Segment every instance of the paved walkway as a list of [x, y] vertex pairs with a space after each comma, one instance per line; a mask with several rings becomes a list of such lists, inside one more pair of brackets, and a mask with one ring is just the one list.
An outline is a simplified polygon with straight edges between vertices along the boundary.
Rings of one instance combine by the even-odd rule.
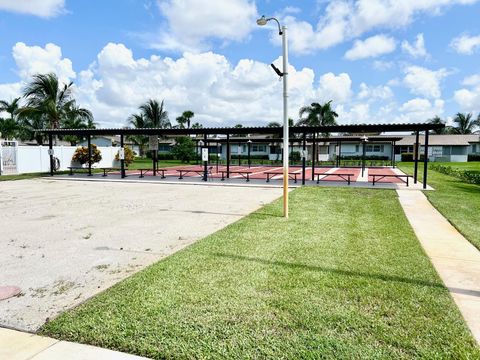
[[92, 346], [63, 341], [8, 329], [0, 328], [0, 359], [17, 360], [62, 360], [66, 359], [73, 360], [95, 360], [99, 359], [106, 360], [139, 360], [147, 358], [132, 355], [105, 349]]
[[460, 310], [476, 340], [480, 345], [480, 252], [467, 240], [433, 207], [421, 191], [413, 191], [397, 190], [402, 207], [420, 242]]

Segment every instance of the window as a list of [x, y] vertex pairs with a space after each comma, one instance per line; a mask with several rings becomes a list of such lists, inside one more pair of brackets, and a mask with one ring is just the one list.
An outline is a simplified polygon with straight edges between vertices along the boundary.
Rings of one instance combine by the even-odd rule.
[[358, 153], [359, 151], [359, 145], [355, 145], [355, 152]]
[[384, 145], [377, 145], [370, 144], [366, 145], [366, 152], [384, 152]]
[[169, 152], [171, 150], [171, 146], [168, 144], [160, 144], [159, 147], [159, 151], [164, 152]]
[[266, 145], [252, 145], [252, 151], [255, 152], [266, 152]]
[[451, 154], [454, 155], [466, 155], [466, 146], [452, 146], [452, 150]]

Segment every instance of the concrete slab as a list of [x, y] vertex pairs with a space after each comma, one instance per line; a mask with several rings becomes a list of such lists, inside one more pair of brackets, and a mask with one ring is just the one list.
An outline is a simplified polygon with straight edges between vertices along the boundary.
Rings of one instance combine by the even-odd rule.
[[409, 221], [426, 253], [446, 286], [466, 321], [476, 340], [480, 345], [480, 251], [467, 240], [433, 207], [421, 191], [411, 191], [397, 190], [400, 202]]
[[1, 182], [0, 191], [3, 205], [0, 210], [0, 227], [2, 231], [0, 245], [0, 285], [13, 285], [21, 288], [23, 292], [19, 296], [0, 301], [0, 326], [35, 332], [47, 320], [95, 295], [135, 272], [171, 254], [216, 231], [281, 196], [281, 189], [260, 187], [219, 187], [170, 184], [161, 186], [147, 182], [141, 183], [85, 181], [54, 181], [43, 179]]
[[33, 356], [46, 349], [58, 342], [58, 340], [42, 337], [27, 333], [6, 329], [0, 328], [0, 359], [17, 360], [23, 360], [32, 358]]
[[95, 360], [99, 359], [106, 360], [143, 360], [147, 358], [110, 350], [92, 346], [68, 342], [61, 341], [52, 346], [31, 358], [31, 360], [63, 360], [67, 359], [72, 360]]
[[95, 360], [99, 359], [110, 360], [142, 360], [147, 358], [132, 355], [87, 345], [61, 341], [54, 339], [7, 329], [0, 328], [0, 359], [17, 360], [62, 360], [66, 359], [73, 360]]

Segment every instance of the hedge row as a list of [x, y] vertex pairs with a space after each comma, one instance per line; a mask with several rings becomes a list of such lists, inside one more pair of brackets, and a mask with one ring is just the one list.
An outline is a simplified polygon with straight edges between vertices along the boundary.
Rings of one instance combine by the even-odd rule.
[[431, 163], [429, 168], [436, 171], [446, 175], [453, 176], [467, 183], [476, 184], [480, 185], [480, 171], [463, 170], [450, 167], [452, 166], [448, 166], [432, 163]]
[[469, 154], [468, 157], [468, 161], [471, 162], [476, 161], [480, 161], [480, 154]]

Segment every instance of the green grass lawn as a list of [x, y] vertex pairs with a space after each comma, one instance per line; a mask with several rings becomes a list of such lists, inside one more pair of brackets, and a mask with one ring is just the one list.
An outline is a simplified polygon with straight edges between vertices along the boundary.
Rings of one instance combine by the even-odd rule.
[[288, 221], [281, 217], [281, 200], [277, 201], [214, 234], [134, 275], [73, 310], [65, 313], [42, 328], [40, 333], [62, 339], [82, 342], [159, 359], [170, 358], [305, 358], [375, 358], [379, 359], [420, 358], [480, 358], [480, 353], [459, 312], [420, 246], [402, 211], [394, 191], [384, 190], [320, 188], [304, 187], [291, 193], [291, 215]]
[[[428, 184], [432, 186], [436, 191], [426, 191], [425, 193], [430, 202], [475, 246], [480, 249], [480, 186], [478, 185], [464, 183], [458, 178], [442, 174], [433, 170], [429, 169], [428, 174]], [[475, 162], [469, 163], [442, 163], [442, 165], [451, 164], [466, 170], [469, 165], [471, 170], [480, 169], [480, 163]], [[399, 166], [402, 170], [413, 175], [413, 163], [400, 163]], [[423, 164], [419, 168], [419, 179], [423, 179]]]

